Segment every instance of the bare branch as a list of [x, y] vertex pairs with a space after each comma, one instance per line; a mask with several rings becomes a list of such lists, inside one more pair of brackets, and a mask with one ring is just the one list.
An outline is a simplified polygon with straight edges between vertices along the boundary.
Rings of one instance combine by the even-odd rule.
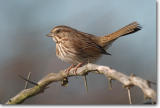
[[156, 95], [155, 91], [151, 88], [150, 87], [148, 81], [134, 75], [128, 76], [122, 73], [110, 68], [107, 66], [101, 66], [93, 64], [87, 64], [83, 66], [79, 68], [78, 67], [76, 74], [74, 72], [74, 68], [70, 70], [69, 74], [66, 73], [65, 70], [61, 71], [58, 73], [50, 73], [39, 81], [37, 84], [38, 84], [31, 88], [23, 90], [15, 96], [7, 101], [6, 104], [15, 104], [22, 103], [22, 102], [30, 97], [31, 97], [43, 92], [47, 87], [50, 83], [54, 82], [63, 81], [63, 79], [68, 77], [75, 76], [83, 76], [90, 72], [93, 72], [99, 74], [103, 74], [108, 78], [110, 78], [116, 80], [120, 82], [125, 86], [123, 87], [129, 87], [136, 86], [140, 88], [143, 92], [145, 97], [146, 97], [153, 100], [154, 101], [156, 101]]

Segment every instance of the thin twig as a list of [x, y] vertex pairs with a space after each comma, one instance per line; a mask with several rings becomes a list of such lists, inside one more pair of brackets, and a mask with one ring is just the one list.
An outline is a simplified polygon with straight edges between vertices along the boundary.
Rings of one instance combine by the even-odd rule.
[[[28, 83], [28, 81], [27, 82], [26, 80], [24, 89], [27, 89]], [[28, 80], [30, 79], [31, 73], [30, 71], [28, 74], [27, 80]]]
[[32, 81], [29, 80], [20, 75], [18, 75], [20, 78], [30, 83], [31, 84], [38, 86], [38, 84], [36, 82]]
[[88, 87], [86, 75], [84, 75], [83, 78], [84, 78], [84, 82], [87, 93], [88, 91]]
[[112, 90], [112, 80], [109, 76], [108, 81], [109, 90]]
[[131, 88], [127, 87], [128, 95], [129, 100], [129, 104], [132, 104], [131, 93], [130, 94], [130, 89]]

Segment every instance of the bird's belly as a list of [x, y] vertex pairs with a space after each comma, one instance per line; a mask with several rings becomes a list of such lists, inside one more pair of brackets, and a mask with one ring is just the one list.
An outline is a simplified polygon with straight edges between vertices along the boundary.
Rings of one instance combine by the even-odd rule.
[[92, 63], [96, 61], [101, 55], [102, 54], [94, 54], [88, 55], [85, 53], [71, 52], [67, 50], [69, 49], [64, 48], [60, 45], [57, 45], [56, 48], [56, 53], [57, 57], [63, 61], [73, 64], [82, 63], [88, 63], [88, 62]]
[[99, 57], [100, 59], [100, 55], [95, 57], [86, 57], [86, 58], [76, 55], [71, 55], [73, 56], [68, 55], [64, 55], [64, 56], [56, 54], [58, 58], [65, 62], [72, 63], [70, 64], [84, 63], [91, 63], [96, 62]]
[[57, 55], [58, 58], [65, 62], [72, 63], [70, 64], [75, 63], [76, 63], [78, 62], [74, 60], [70, 57], [66, 56], [61, 56]]
[[80, 62], [80, 60], [79, 62], [76, 58], [75, 60], [75, 56], [72, 52], [72, 54], [65, 49], [63, 48], [62, 50], [61, 46], [58, 46], [57, 44], [56, 49], [56, 54], [58, 58], [65, 62], [71, 63], [72, 64], [76, 64]]

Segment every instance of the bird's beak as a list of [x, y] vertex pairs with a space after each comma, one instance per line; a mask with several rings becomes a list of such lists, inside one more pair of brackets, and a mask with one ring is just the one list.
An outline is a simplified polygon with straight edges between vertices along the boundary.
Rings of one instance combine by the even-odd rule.
[[45, 36], [49, 37], [53, 37], [54, 36], [53, 33], [50, 33]]

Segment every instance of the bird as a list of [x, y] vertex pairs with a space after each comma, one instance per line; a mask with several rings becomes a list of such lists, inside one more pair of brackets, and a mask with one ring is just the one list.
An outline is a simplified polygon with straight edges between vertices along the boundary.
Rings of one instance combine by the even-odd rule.
[[64, 25], [55, 26], [50, 32], [47, 36], [52, 38], [56, 43], [56, 53], [57, 57], [61, 59], [62, 61], [67, 62], [71, 64], [66, 70], [66, 73], [70, 73], [69, 72], [72, 68], [76, 68], [75, 69], [74, 73], [76, 74], [77, 69], [83, 65], [87, 63], [91, 63], [95, 62], [103, 55], [112, 55], [106, 51], [113, 42], [120, 37], [128, 35], [136, 32], [142, 29], [139, 23], [135, 21], [125, 26], [110, 34], [105, 35], [101, 36], [98, 36], [80, 31], [74, 28]]

